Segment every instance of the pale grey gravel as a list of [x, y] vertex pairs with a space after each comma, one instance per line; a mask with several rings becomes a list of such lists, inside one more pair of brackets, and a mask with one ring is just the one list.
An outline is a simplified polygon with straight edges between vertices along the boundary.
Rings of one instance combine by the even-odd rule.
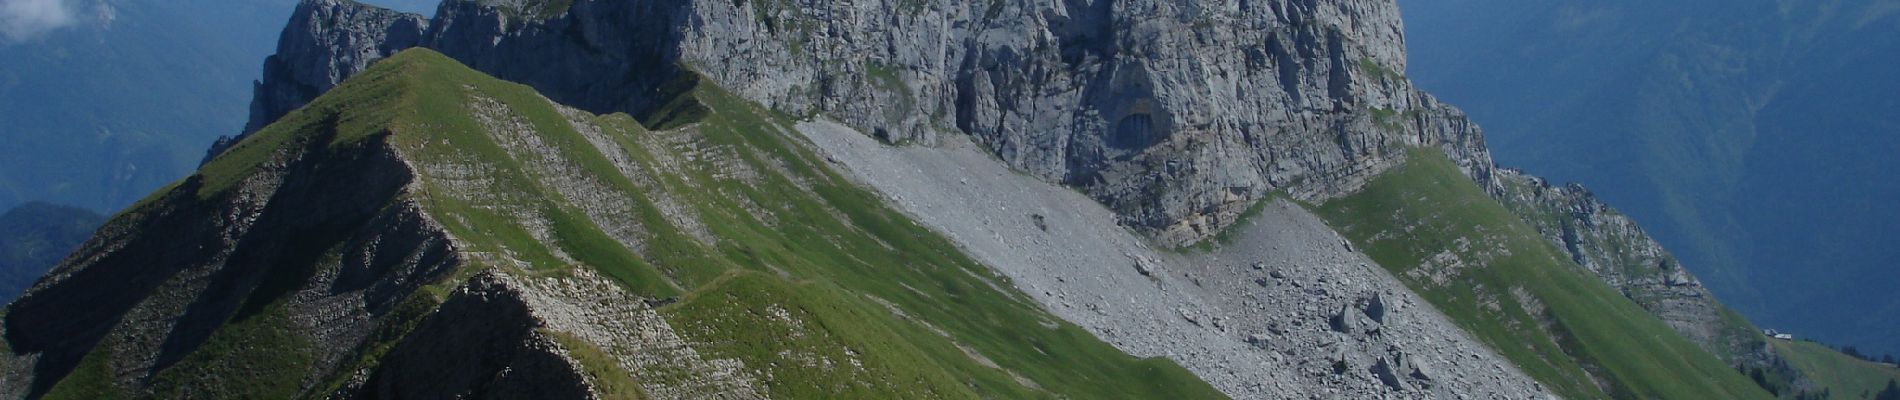
[[1207, 252], [1158, 250], [1117, 221], [1113, 212], [1080, 193], [1015, 172], [960, 136], [947, 136], [938, 146], [887, 146], [842, 124], [821, 120], [801, 123], [796, 127], [834, 167], [885, 196], [889, 202], [928, 227], [947, 236], [981, 262], [993, 268], [1052, 312], [1136, 356], [1167, 356], [1235, 398], [1551, 398], [1529, 377], [1470, 337], [1360, 253], [1314, 215], [1288, 201], [1274, 201], [1243, 225], [1229, 244]]

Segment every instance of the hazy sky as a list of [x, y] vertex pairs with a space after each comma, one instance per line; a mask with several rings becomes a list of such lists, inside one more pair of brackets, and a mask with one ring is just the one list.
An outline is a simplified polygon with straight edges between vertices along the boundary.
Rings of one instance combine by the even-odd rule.
[[16, 42], [32, 39], [50, 31], [71, 25], [76, 21], [74, 7], [69, 0], [0, 0], [0, 37], [7, 42]]

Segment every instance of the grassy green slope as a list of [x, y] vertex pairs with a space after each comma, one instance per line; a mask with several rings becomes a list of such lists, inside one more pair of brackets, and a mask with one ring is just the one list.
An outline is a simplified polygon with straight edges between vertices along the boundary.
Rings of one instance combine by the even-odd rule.
[[[1218, 392], [1171, 361], [1131, 357], [1045, 311], [1001, 277], [829, 169], [792, 134], [788, 120], [687, 74], [657, 94], [674, 100], [643, 124], [626, 115], [590, 116], [564, 112], [526, 86], [496, 80], [427, 50], [411, 50], [390, 58], [234, 147], [201, 170], [200, 198], [229, 195], [239, 181], [265, 167], [273, 152], [305, 145], [346, 148], [379, 140], [389, 143], [418, 170], [412, 197], [452, 234], [477, 268], [508, 268], [528, 276], [562, 275], [574, 268], [592, 268], [641, 296], [683, 299], [659, 310], [701, 353], [742, 361], [759, 374], [767, 394], [775, 398], [1222, 398]], [[271, 323], [277, 309], [263, 304], [264, 315], [228, 325], [178, 367], [160, 374], [161, 391], [253, 366], [278, 366], [257, 356], [270, 343], [299, 343], [296, 337], [274, 337], [285, 325]], [[284, 373], [247, 375], [259, 389], [298, 385], [309, 363], [291, 363]], [[600, 378], [618, 371], [593, 354], [587, 369], [592, 378], [630, 397], [639, 395], [628, 380]], [[405, 328], [399, 324], [358, 350], [356, 365], [372, 363]], [[557, 182], [576, 177], [601, 191], [602, 200], [569, 197]], [[662, 196], [684, 207], [703, 235], [662, 211]], [[436, 301], [476, 267], [426, 289], [423, 296]], [[628, 210], [605, 217], [586, 211], [612, 199], [625, 200]], [[349, 371], [318, 372], [330, 386]], [[611, 227], [637, 226], [628, 234]], [[455, 175], [472, 170], [479, 179]], [[304, 388], [303, 396], [327, 392]], [[546, 221], [545, 229], [523, 220]]]
[[1441, 154], [1420, 149], [1402, 166], [1380, 176], [1359, 193], [1318, 206], [1320, 214], [1363, 247], [1367, 253], [1463, 327], [1556, 392], [1568, 398], [1768, 398], [1768, 394], [1712, 356], [1678, 335], [1650, 314], [1574, 264], [1528, 226], [1484, 193]]
[[[1664, 282], [1683, 265], [1670, 253], [1656, 251], [1659, 247], [1641, 230], [1626, 230], [1622, 225], [1598, 226], [1598, 222], [1580, 221], [1575, 213], [1576, 197], [1546, 197], [1565, 189], [1542, 188], [1529, 179], [1508, 178], [1500, 180], [1503, 196], [1496, 197], [1503, 206], [1546, 237], [1566, 235], [1564, 240], [1581, 244], [1576, 251], [1598, 263], [1596, 272], [1606, 281], [1623, 282], [1622, 294], [1647, 309], [1660, 313], [1668, 307], [1708, 306], [1718, 319], [1709, 323], [1689, 321], [1712, 331], [1713, 337], [1701, 338], [1690, 335], [1691, 340], [1705, 340], [1698, 344], [1733, 366], [1760, 358], [1768, 340], [1755, 325], [1702, 289], [1642, 284], [1637, 282]], [[1604, 209], [1598, 217], [1607, 225], [1629, 221], [1617, 211]], [[1553, 243], [1561, 248], [1564, 243]]]
[[1785, 361], [1821, 387], [1812, 391], [1825, 391], [1837, 399], [1853, 399], [1872, 398], [1864, 395], [1878, 393], [1890, 382], [1900, 379], [1900, 369], [1855, 358], [1818, 343], [1806, 341], [1792, 341], [1772, 340], [1772, 345]]
[[[736, 160], [756, 171], [772, 171], [756, 182], [711, 177], [717, 166], [705, 165], [699, 182], [669, 186], [669, 191], [697, 201], [703, 221], [722, 239], [716, 252], [751, 271], [788, 276], [838, 290], [798, 289], [805, 296], [835, 295], [839, 303], [873, 310], [865, 316], [890, 316], [884, 305], [903, 311], [907, 324], [875, 318], [830, 318], [848, 326], [839, 330], [870, 332], [886, 329], [913, 342], [925, 358], [949, 361], [952, 375], [985, 377], [965, 362], [980, 353], [979, 365], [993, 364], [1013, 374], [1007, 381], [965, 382], [981, 393], [1033, 381], [1031, 397], [1058, 395], [1085, 398], [1213, 398], [1222, 396], [1172, 362], [1156, 359], [1136, 360], [1108, 346], [1081, 329], [1041, 310], [1032, 300], [1008, 287], [1006, 279], [962, 254], [953, 244], [883, 204], [882, 200], [823, 166], [822, 160], [794, 141], [790, 121], [689, 76], [662, 89], [677, 100], [647, 119], [650, 125], [698, 132], [699, 146], [737, 149]], [[761, 220], [747, 208], [771, 210], [771, 222]], [[674, 315], [694, 313], [691, 300]], [[724, 334], [757, 335], [763, 332], [741, 329]], [[943, 336], [951, 341], [916, 340]]]

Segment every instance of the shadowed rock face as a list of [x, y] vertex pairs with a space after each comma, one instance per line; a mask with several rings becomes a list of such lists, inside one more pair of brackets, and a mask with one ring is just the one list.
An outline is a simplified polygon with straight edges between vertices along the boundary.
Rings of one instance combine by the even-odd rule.
[[853, 3], [764, 1], [576, 1], [566, 8], [539, 2], [447, 1], [432, 20], [400, 15], [343, 0], [307, 0], [280, 43], [291, 62], [267, 63], [267, 69], [287, 68], [261, 82], [252, 126], [259, 126], [365, 67], [370, 60], [407, 46], [431, 47], [488, 74], [531, 85], [556, 101], [594, 112], [639, 112], [650, 107], [651, 90], [684, 65], [743, 96], [794, 115], [825, 114], [887, 141], [933, 143], [946, 131], [967, 134], [1009, 164], [1042, 179], [1076, 186], [1118, 212], [1124, 222], [1168, 243], [1188, 244], [1231, 224], [1245, 206], [1276, 189], [1303, 199], [1323, 199], [1351, 191], [1398, 160], [1405, 146], [1440, 146], [1480, 181], [1488, 181], [1490, 162], [1479, 131], [1457, 111], [1417, 91], [1403, 78], [1404, 48], [1396, 6], [1385, 0], [1210, 2], [1074, 0], [1045, 4], [1014, 0], [975, 2], [889, 0]]
[[489, 273], [474, 278], [445, 301], [437, 311], [421, 323], [412, 334], [395, 347], [352, 398], [376, 399], [473, 397], [478, 398], [514, 398], [581, 399], [590, 397], [587, 384], [556, 343], [536, 330], [541, 324], [528, 305], [521, 300], [522, 291]]

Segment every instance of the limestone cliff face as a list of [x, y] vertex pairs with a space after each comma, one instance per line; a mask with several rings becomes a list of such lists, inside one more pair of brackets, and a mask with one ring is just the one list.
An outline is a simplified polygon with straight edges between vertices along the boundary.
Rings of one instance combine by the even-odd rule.
[[394, 52], [417, 45], [428, 26], [428, 20], [416, 16], [379, 8], [363, 7], [353, 1], [306, 1], [295, 10], [279, 42], [277, 53], [265, 59], [263, 81], [257, 84], [250, 120], [245, 129], [246, 134], [256, 131], [334, 87], [343, 80], [364, 70], [373, 62]]
[[[650, 91], [683, 65], [750, 99], [793, 115], [825, 114], [888, 141], [930, 144], [943, 134], [967, 134], [1019, 171], [1077, 187], [1119, 212], [1125, 223], [1167, 243], [1184, 245], [1232, 224], [1239, 212], [1271, 191], [1284, 191], [1302, 199], [1324, 199], [1353, 190], [1397, 162], [1406, 147], [1440, 146], [1481, 182], [1489, 182], [1491, 163], [1478, 129], [1459, 112], [1414, 89], [1404, 77], [1404, 46], [1396, 4], [1386, 0], [1216, 1], [946, 1], [886, 0], [860, 2], [679, 0], [539, 2], [535, 1], [448, 1], [432, 20], [397, 15], [344, 0], [306, 0], [281, 43], [289, 54], [316, 55], [314, 59], [266, 64], [277, 71], [261, 82], [252, 126], [259, 126], [363, 67], [367, 61], [407, 46], [430, 47], [497, 77], [529, 84], [558, 101], [595, 112], [639, 112], [650, 106]], [[409, 42], [411, 29], [425, 27], [420, 41]], [[386, 34], [380, 45], [365, 41]]]

